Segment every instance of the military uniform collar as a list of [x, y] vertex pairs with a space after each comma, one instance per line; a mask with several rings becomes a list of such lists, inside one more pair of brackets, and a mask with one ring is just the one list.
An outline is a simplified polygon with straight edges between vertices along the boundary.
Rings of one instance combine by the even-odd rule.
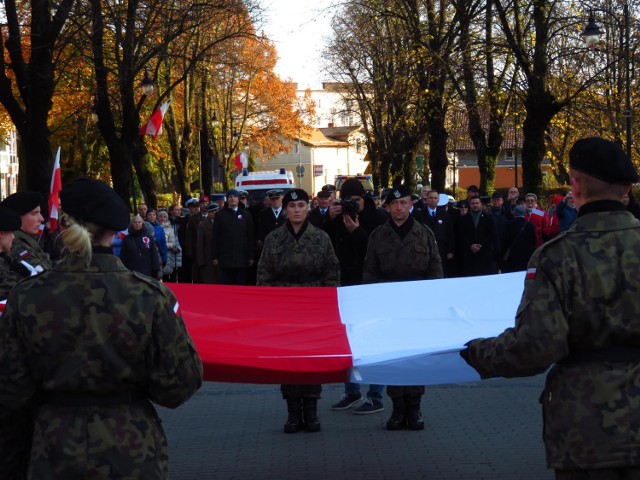
[[67, 254], [53, 269], [57, 271], [97, 272], [128, 271], [128, 270], [122, 263], [119, 258], [112, 253], [99, 253], [93, 252], [92, 259], [90, 265], [86, 266], [82, 259], [72, 254]]

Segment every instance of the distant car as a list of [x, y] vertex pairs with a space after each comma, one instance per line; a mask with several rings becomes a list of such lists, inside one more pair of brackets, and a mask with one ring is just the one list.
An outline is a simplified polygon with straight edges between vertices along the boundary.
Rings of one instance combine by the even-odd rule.
[[371, 175], [366, 175], [358, 174], [356, 175], [339, 175], [335, 176], [335, 183], [336, 191], [339, 192], [342, 186], [347, 179], [354, 178], [360, 181], [364, 188], [365, 192], [370, 192], [374, 190], [374, 188]]

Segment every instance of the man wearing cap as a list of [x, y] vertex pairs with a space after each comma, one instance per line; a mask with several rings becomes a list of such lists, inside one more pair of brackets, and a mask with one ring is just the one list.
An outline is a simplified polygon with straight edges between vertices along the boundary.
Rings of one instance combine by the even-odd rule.
[[212, 264], [218, 268], [220, 284], [235, 285], [248, 285], [248, 270], [254, 264], [255, 252], [255, 237], [254, 222], [248, 210], [239, 208], [238, 190], [232, 189], [226, 193], [227, 203], [221, 211], [217, 213], [213, 227], [212, 258]]
[[15, 237], [10, 254], [10, 255], [15, 262], [19, 262], [27, 268], [32, 276], [44, 271], [50, 269], [52, 265], [48, 255], [43, 250], [38, 242], [40, 232], [40, 228], [44, 220], [41, 214], [41, 209], [40, 205], [42, 200], [41, 194], [37, 192], [27, 191], [15, 193], [7, 197], [0, 205], [7, 208], [11, 209], [21, 217], [21, 225], [20, 229], [14, 232]]
[[191, 281], [194, 283], [201, 283], [199, 276], [199, 268], [196, 261], [197, 251], [197, 244], [198, 226], [206, 217], [206, 205], [208, 205], [208, 198], [206, 203], [200, 201], [203, 199], [195, 198], [191, 198], [185, 204], [189, 211], [187, 219], [186, 238], [183, 253], [183, 267], [189, 268]]
[[270, 232], [284, 224], [286, 220], [286, 215], [282, 205], [283, 191], [278, 189], [267, 191], [267, 195], [269, 206], [261, 211], [258, 216], [257, 227], [257, 246], [260, 251], [266, 237]]
[[247, 191], [245, 190], [238, 190], [239, 203], [239, 207], [242, 208], [248, 208], [249, 206], [249, 195]]
[[316, 197], [318, 204], [318, 206], [310, 211], [308, 216], [309, 222], [313, 225], [318, 228], [323, 228], [326, 223], [330, 221], [329, 211], [329, 207], [331, 202], [331, 192], [324, 190], [318, 192]]
[[617, 143], [593, 137], [578, 140], [569, 152], [570, 180], [579, 216], [571, 227], [537, 249], [529, 263], [521, 302], [516, 314], [515, 328], [508, 328], [499, 337], [471, 340], [460, 354], [483, 378], [532, 376], [549, 370], [541, 397], [547, 465], [556, 471], [556, 479], [607, 479], [640, 478], [640, 441], [637, 427], [640, 423], [640, 272], [640, 222], [624, 209], [620, 199], [639, 178], [634, 166]]
[[217, 283], [217, 268], [213, 265], [212, 260], [213, 228], [215, 215], [219, 211], [219, 207], [217, 203], [210, 203], [207, 207], [207, 217], [199, 223], [198, 228], [197, 245], [196, 260], [199, 270], [198, 277], [202, 283], [211, 284]]
[[[364, 263], [362, 283], [378, 283], [434, 279], [443, 277], [441, 261], [434, 234], [430, 229], [413, 219], [410, 214], [411, 203], [411, 192], [405, 185], [391, 189], [384, 202], [389, 205], [390, 219], [375, 230], [370, 237]], [[388, 430], [399, 430], [407, 427], [412, 430], [421, 430], [425, 428], [420, 409], [421, 398], [425, 391], [425, 386], [387, 386], [387, 393], [393, 403], [393, 412], [386, 425]]]

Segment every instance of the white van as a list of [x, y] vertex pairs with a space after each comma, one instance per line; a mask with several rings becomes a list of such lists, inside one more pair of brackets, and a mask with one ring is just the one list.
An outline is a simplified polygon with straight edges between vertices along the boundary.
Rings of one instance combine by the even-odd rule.
[[283, 168], [274, 171], [252, 172], [245, 170], [235, 178], [235, 188], [239, 190], [244, 190], [248, 192], [250, 198], [257, 201], [261, 201], [269, 190], [278, 189], [282, 190], [284, 195], [287, 191], [295, 188], [294, 177], [292, 172]]

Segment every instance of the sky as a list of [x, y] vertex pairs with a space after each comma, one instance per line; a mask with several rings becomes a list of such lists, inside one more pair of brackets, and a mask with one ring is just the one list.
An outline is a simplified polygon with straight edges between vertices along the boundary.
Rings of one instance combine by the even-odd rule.
[[275, 43], [279, 58], [276, 68], [276, 73], [283, 79], [290, 79], [298, 84], [298, 88], [320, 88], [324, 78], [321, 69], [321, 53], [324, 47], [325, 39], [330, 36], [330, 22], [332, 14], [330, 7], [336, 0], [263, 0], [262, 4], [265, 9], [265, 24], [262, 31]]

